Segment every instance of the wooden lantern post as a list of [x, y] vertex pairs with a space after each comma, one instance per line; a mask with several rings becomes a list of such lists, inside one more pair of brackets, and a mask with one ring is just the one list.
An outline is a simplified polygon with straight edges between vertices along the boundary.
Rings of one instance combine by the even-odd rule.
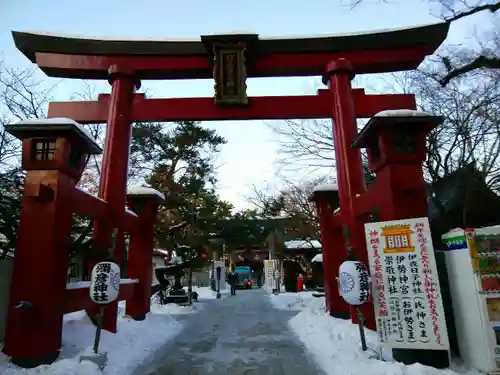
[[[426, 159], [426, 134], [443, 122], [441, 117], [414, 110], [397, 110], [378, 113], [367, 123], [353, 143], [353, 147], [367, 149], [369, 170], [376, 173], [376, 182], [367, 193], [368, 200], [361, 196], [356, 214], [361, 215], [377, 206], [379, 215], [375, 221], [388, 221], [428, 216], [426, 187], [423, 174], [422, 164]], [[440, 361], [448, 361], [448, 351], [438, 351], [443, 355], [438, 355], [436, 351], [407, 349], [393, 349], [393, 359], [406, 363], [413, 363], [418, 362], [423, 364], [434, 365]], [[404, 235], [408, 228], [400, 227], [395, 227], [392, 232], [385, 233], [390, 248], [399, 247], [405, 248]], [[387, 238], [395, 235], [399, 237]]]
[[13, 272], [4, 352], [12, 357], [13, 362], [24, 367], [31, 367], [46, 363], [50, 363], [58, 356], [61, 345], [61, 335], [63, 315], [63, 300], [67, 278], [67, 265], [71, 242], [72, 218], [72, 208], [69, 203], [71, 194], [84, 169], [88, 155], [101, 153], [101, 149], [79, 124], [70, 119], [57, 118], [45, 120], [29, 120], [6, 126], [7, 131], [22, 141], [22, 166], [27, 172], [24, 185], [24, 190]]

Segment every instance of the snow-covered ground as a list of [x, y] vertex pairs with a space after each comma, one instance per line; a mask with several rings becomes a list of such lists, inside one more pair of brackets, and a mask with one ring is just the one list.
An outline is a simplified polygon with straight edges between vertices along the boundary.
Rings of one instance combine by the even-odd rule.
[[[308, 292], [292, 293], [282, 293], [274, 295], [275, 294], [269, 294], [270, 299], [273, 306], [277, 309], [282, 310], [286, 310], [301, 311], [305, 309], [310, 303], [313, 298], [313, 292], [306, 291]], [[325, 300], [321, 299], [323, 301]]]
[[324, 309], [324, 298], [315, 298], [308, 292], [300, 293], [285, 293], [269, 296], [274, 307], [280, 309], [288, 309], [300, 312], [288, 321], [291, 328], [327, 375], [339, 374], [348, 375], [454, 375], [458, 373], [465, 375], [477, 375], [482, 374], [475, 370], [468, 370], [457, 364], [452, 365], [453, 370], [439, 370], [418, 364], [408, 366], [392, 361], [389, 353], [383, 353], [384, 361], [377, 359], [377, 354], [379, 350], [376, 332], [366, 330], [366, 336], [369, 350], [365, 352], [361, 350], [358, 326], [344, 320], [332, 318]]
[[[198, 303], [194, 302], [192, 305], [186, 306], [174, 304], [163, 305], [153, 304], [151, 306], [151, 312], [155, 314], [158, 310], [160, 313], [165, 312], [173, 316], [180, 315], [190, 314], [198, 312], [204, 307], [203, 301], [216, 299], [217, 293], [213, 291], [208, 287], [193, 287], [192, 290], [198, 293]], [[229, 286], [228, 287], [220, 291], [221, 295], [221, 299], [229, 295], [230, 291]], [[187, 291], [187, 287], [183, 288]]]
[[[113, 334], [103, 330], [99, 348], [99, 352], [107, 352], [108, 362], [102, 373], [94, 363], [87, 361], [80, 362], [80, 355], [92, 354], [92, 348], [95, 332], [95, 327], [90, 321], [84, 311], [66, 314], [64, 320], [61, 354], [58, 360], [51, 365], [45, 365], [32, 369], [21, 369], [11, 364], [6, 356], [0, 353], [0, 374], [5, 375], [33, 375], [37, 374], [56, 375], [100, 375], [104, 374], [115, 375], [126, 375], [130, 374], [139, 367], [154, 359], [156, 353], [181, 331], [183, 325], [174, 319], [174, 315], [195, 313], [199, 310], [197, 305], [183, 307], [173, 304], [163, 306], [153, 305], [145, 321], [136, 321], [124, 315], [125, 309], [125, 302], [119, 302], [118, 334]], [[209, 288], [197, 288], [201, 300], [212, 298], [210, 291], [204, 290]]]
[[[61, 354], [58, 360], [54, 364], [41, 366], [33, 369], [21, 369], [9, 363], [8, 357], [0, 353], [0, 374], [5, 375], [33, 375], [37, 374], [56, 375], [100, 375], [104, 374], [115, 375], [128, 375], [147, 362], [154, 360], [156, 353], [181, 331], [183, 325], [175, 319], [176, 315], [192, 314], [199, 312], [203, 305], [203, 301], [216, 299], [216, 292], [211, 291], [208, 287], [193, 288], [198, 294], [198, 303], [188, 306], [180, 306], [176, 304], [160, 305], [152, 304], [150, 313], [144, 321], [137, 321], [125, 316], [125, 302], [119, 302], [118, 334], [113, 334], [103, 330], [99, 348], [99, 352], [107, 352], [108, 358], [107, 365], [102, 373], [94, 363], [87, 361], [80, 362], [80, 355], [92, 354], [92, 348], [95, 332], [95, 327], [90, 321], [84, 311], [66, 314], [64, 320]], [[221, 293], [222, 299], [229, 294], [229, 289], [225, 288]]]
[[[208, 287], [193, 287], [193, 291], [195, 291], [198, 293], [198, 297], [200, 300], [209, 299], [216, 299], [216, 297], [217, 293], [213, 291]], [[221, 295], [221, 298], [224, 298], [230, 294], [230, 287], [225, 281], [223, 286], [221, 282], [221, 287], [220, 291]]]

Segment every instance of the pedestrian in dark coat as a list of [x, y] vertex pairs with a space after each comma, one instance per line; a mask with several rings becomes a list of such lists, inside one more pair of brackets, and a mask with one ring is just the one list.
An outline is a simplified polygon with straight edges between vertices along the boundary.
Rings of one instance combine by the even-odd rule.
[[232, 271], [231, 271], [228, 276], [228, 282], [230, 286], [231, 290], [231, 295], [235, 295], [236, 293], [236, 286], [238, 282], [238, 276], [236, 272]]

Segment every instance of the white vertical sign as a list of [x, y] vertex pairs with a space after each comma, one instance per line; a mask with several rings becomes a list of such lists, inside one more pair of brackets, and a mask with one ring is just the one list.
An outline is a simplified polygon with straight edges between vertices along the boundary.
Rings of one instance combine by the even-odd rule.
[[[217, 260], [218, 261], [214, 261], [213, 271], [216, 273], [213, 276], [216, 283], [216, 290], [217, 288], [217, 275], [216, 271], [217, 267], [221, 267], [221, 274], [220, 285], [219, 290], [226, 290], [227, 286], [226, 280], [227, 276], [227, 273], [225, 265], [225, 261], [221, 261]], [[210, 277], [212, 277], [212, 268], [210, 271]]]
[[445, 318], [428, 218], [418, 218], [365, 224], [365, 230], [373, 290], [373, 300], [379, 340], [382, 347], [409, 349], [449, 350], [449, 345]]
[[277, 289], [277, 283], [274, 278], [275, 274], [275, 270], [277, 270], [277, 261], [275, 260], [265, 260], [264, 262], [265, 282], [266, 288], [270, 290]]

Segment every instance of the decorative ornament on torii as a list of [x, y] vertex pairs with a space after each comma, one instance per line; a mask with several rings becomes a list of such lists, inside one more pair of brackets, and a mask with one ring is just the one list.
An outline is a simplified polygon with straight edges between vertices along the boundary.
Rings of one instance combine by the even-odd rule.
[[[104, 40], [19, 32], [13, 32], [14, 41], [18, 49], [47, 75], [53, 77], [108, 80], [112, 86], [111, 95], [100, 95], [97, 101], [77, 102], [53, 102], [49, 104], [48, 118], [70, 118], [81, 124], [106, 123], [107, 128], [99, 192], [99, 197], [107, 203], [109, 215], [120, 215], [125, 204], [128, 162], [132, 123], [149, 121], [168, 122], [187, 120], [309, 119], [320, 118], [332, 118], [337, 168], [338, 191], [341, 210], [341, 222], [348, 229], [345, 233], [361, 261], [368, 264], [363, 229], [363, 217], [356, 216], [354, 204], [357, 196], [365, 193], [364, 174], [359, 150], [350, 146], [357, 136], [356, 118], [369, 118], [382, 111], [401, 109], [415, 109], [415, 97], [408, 94], [386, 95], [370, 95], [359, 89], [351, 89], [351, 81], [355, 74], [392, 72], [416, 68], [426, 56], [432, 54], [446, 37], [449, 25], [444, 23], [399, 30], [334, 36], [279, 39], [264, 39], [255, 34], [203, 36], [197, 41], [154, 41]], [[317, 95], [296, 96], [247, 97], [246, 79], [256, 77], [291, 77], [295, 76], [321, 76], [328, 89], [318, 91]], [[135, 94], [142, 80], [209, 79], [215, 80], [215, 98], [186, 98], [148, 99], [142, 94]], [[324, 246], [326, 275], [334, 279], [338, 266], [345, 260], [347, 252], [345, 241]], [[94, 230], [94, 242], [98, 248], [109, 248], [112, 229], [106, 220], [97, 220]], [[329, 288], [328, 307], [332, 312], [346, 310], [345, 302], [340, 299], [337, 290]], [[104, 329], [116, 331], [116, 311], [105, 312]], [[375, 328], [372, 305], [368, 303], [363, 306], [367, 324], [371, 329]], [[53, 347], [28, 352], [41, 355]], [[327, 220], [322, 222], [322, 234], [329, 230]], [[123, 246], [123, 232], [119, 232], [117, 242]], [[19, 344], [16, 355], [22, 356], [23, 347]], [[61, 342], [53, 339], [54, 346]], [[28, 334], [24, 339], [31, 342]]]

